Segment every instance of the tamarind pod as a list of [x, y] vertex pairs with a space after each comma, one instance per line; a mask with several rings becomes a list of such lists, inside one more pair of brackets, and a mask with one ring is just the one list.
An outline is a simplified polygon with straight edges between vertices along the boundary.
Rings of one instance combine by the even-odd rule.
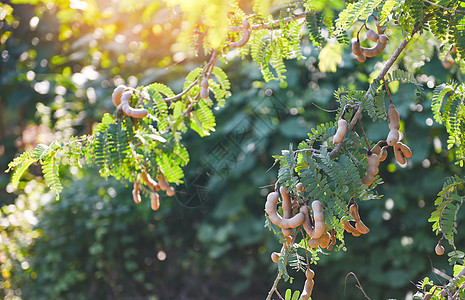
[[207, 76], [204, 76], [200, 84], [200, 86], [204, 88], [208, 88], [209, 86], [209, 81]]
[[438, 255], [443, 255], [445, 251], [444, 247], [439, 243], [435, 246], [435, 253]]
[[361, 234], [358, 230], [354, 230], [356, 231], [352, 232], [352, 235], [355, 237], [357, 237], [361, 235]]
[[359, 213], [358, 210], [358, 206], [355, 202], [355, 204], [352, 204], [349, 208], [350, 215], [354, 218], [355, 222], [359, 221], [360, 219]]
[[365, 175], [362, 179], [363, 180], [361, 180], [364, 185], [369, 186], [375, 181], [375, 176], [371, 174], [369, 174], [369, 173]]
[[381, 143], [386, 142], [382, 140], [378, 141], [377, 143], [370, 151], [375, 154], [379, 156], [381, 152]]
[[397, 145], [405, 158], [407, 158], [407, 159], [412, 157], [412, 152], [410, 148], [406, 145], [401, 142], [399, 142], [395, 145]]
[[308, 300], [310, 297], [311, 296], [314, 284], [314, 283], [313, 279], [307, 279], [305, 282], [303, 291], [302, 292], [300, 298], [300, 300]]
[[171, 197], [175, 195], [175, 189], [171, 186], [170, 185], [166, 191], [167, 196]]
[[396, 144], [399, 140], [399, 131], [395, 129], [391, 129], [387, 137], [386, 142], [387, 142], [389, 146], [395, 146]]
[[317, 248], [320, 244], [320, 240], [319, 238], [315, 239], [314, 238], [310, 238], [307, 242], [307, 246], [311, 248]]
[[208, 88], [203, 87], [200, 89], [200, 93], [199, 94], [202, 99], [207, 99], [209, 96], [209, 92]]
[[169, 185], [164, 175], [162, 174], [158, 174], [156, 177], [157, 180], [161, 190], [166, 191], [169, 187]]
[[399, 114], [397, 110], [393, 104], [390, 104], [389, 108], [388, 109], [388, 125], [390, 130], [394, 130], [392, 129], [399, 130], [400, 128], [400, 118]]
[[159, 209], [160, 204], [159, 200], [159, 196], [157, 192], [154, 190], [152, 190], [151, 199], [151, 209], [155, 211]]
[[327, 250], [331, 251], [333, 247], [336, 243], [336, 240], [335, 231], [333, 228], [331, 231], [331, 242], [327, 248]]
[[268, 215], [271, 222], [281, 228], [294, 228], [300, 226], [305, 221], [305, 216], [302, 212], [297, 214], [293, 217], [289, 219], [284, 219], [278, 214], [277, 209], [277, 203], [280, 195], [276, 192], [272, 192], [267, 196], [267, 200], [265, 204], [265, 210]]
[[370, 230], [360, 219], [359, 221], [355, 223], [355, 226], [356, 230], [362, 234], [366, 234], [370, 232]]
[[305, 215], [305, 219], [303, 223], [304, 229], [311, 238], [316, 239], [320, 238], [324, 234], [325, 230], [325, 225], [321, 202], [317, 200], [314, 200], [311, 205], [312, 206], [313, 216], [314, 223], [312, 227], [310, 214], [308, 206], [301, 206], [300, 212]]
[[379, 40], [376, 45], [374, 47], [370, 48], [361, 47], [361, 50], [363, 54], [367, 57], [374, 57], [376, 56], [385, 49], [386, 45], [386, 43], [381, 43]]
[[[280, 193], [282, 198], [282, 202], [283, 218], [286, 219], [290, 219], [292, 216], [292, 210], [291, 203], [288, 191], [288, 187], [286, 186], [281, 186], [280, 189]], [[282, 232], [284, 236], [288, 236], [292, 235], [292, 228], [281, 228]]]
[[384, 43], [382, 44], [386, 44], [389, 40], [388, 36], [384, 34], [380, 34], [379, 37], [379, 42]]
[[124, 85], [118, 85], [114, 90], [112, 94], [112, 101], [115, 107], [117, 107], [120, 105], [121, 101], [121, 94], [128, 88]]
[[290, 234], [289, 236], [285, 236], [286, 242], [288, 244], [290, 244], [292, 241], [292, 237]]
[[344, 229], [349, 233], [357, 232], [356, 228], [352, 225], [348, 222], [350, 221], [345, 221], [344, 223], [343, 221]]
[[121, 96], [121, 108], [124, 114], [131, 117], [136, 118], [143, 118], [147, 116], [148, 112], [146, 108], [137, 109], [130, 107], [129, 102], [132, 96], [132, 91], [128, 90], [124, 92], [123, 92]]
[[305, 188], [304, 188], [302, 183], [300, 181], [298, 184], [297, 182], [296, 188], [297, 192], [300, 192], [301, 193], [305, 192]]
[[366, 61], [366, 56], [362, 54], [358, 56], [356, 56], [356, 58], [359, 62], [363, 62], [362, 63]]
[[309, 268], [307, 268], [305, 273], [307, 281], [308, 280], [309, 280], [313, 279], [315, 274], [313, 270]]
[[403, 165], [407, 162], [405, 157], [404, 156], [402, 151], [399, 146], [399, 143], [396, 143], [395, 147], [394, 145], [394, 152], [396, 160], [399, 164]]
[[343, 140], [347, 132], [348, 124], [348, 122], [344, 119], [339, 119], [338, 122], [338, 127], [333, 139], [333, 143], [341, 143]]
[[369, 165], [367, 172], [367, 173], [373, 175], [371, 176], [375, 176], [379, 173], [379, 169], [378, 167], [370, 166]]
[[328, 232], [327, 232], [321, 236], [319, 240], [320, 240], [320, 244], [319, 245], [323, 248], [327, 248], [329, 245], [331, 241], [331, 234]]
[[367, 38], [372, 41], [374, 42], [378, 41], [379, 37], [378, 33], [377, 33], [371, 29], [370, 28], [367, 32]]
[[359, 56], [363, 56], [363, 54], [361, 50], [360, 43], [359, 39], [355, 38], [353, 39], [352, 40], [352, 51], [354, 55], [358, 57]]
[[274, 252], [271, 255], [271, 259], [274, 263], [278, 263], [279, 259], [281, 255], [280, 253]]
[[250, 29], [250, 25], [249, 21], [245, 19], [242, 23], [243, 27], [243, 35], [241, 39], [240, 40], [235, 42], [231, 42], [229, 45], [230, 48], [234, 48], [243, 47], [248, 41], [250, 37], [251, 33]]
[[384, 33], [386, 29], [386, 27], [380, 26], [379, 21], [377, 21], [376, 24], [378, 34], [384, 34]]
[[378, 167], [379, 165], [379, 158], [377, 154], [373, 153], [367, 153], [367, 158], [368, 166]]
[[384, 161], [387, 157], [388, 153], [387, 154], [387, 149], [388, 145], [384, 146], [381, 149], [381, 155], [379, 156], [379, 160], [380, 162]]
[[139, 183], [136, 181], [134, 181], [134, 187], [132, 191], [132, 193], [133, 199], [136, 204], [139, 204], [141, 201], [141, 197], [139, 187]]
[[144, 172], [142, 172], [141, 175], [141, 177], [147, 185], [149, 187], [152, 189], [155, 189], [156, 191], [160, 190], [160, 188], [157, 182], [151, 178], [151, 177], [148, 173]]

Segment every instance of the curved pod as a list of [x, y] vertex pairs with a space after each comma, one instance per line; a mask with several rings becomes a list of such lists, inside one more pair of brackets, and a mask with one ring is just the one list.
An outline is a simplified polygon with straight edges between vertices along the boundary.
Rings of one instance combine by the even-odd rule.
[[293, 217], [289, 219], [284, 219], [278, 214], [277, 209], [277, 204], [279, 197], [278, 192], [273, 192], [268, 194], [266, 203], [265, 204], [265, 210], [268, 215], [271, 222], [281, 228], [294, 228], [300, 226], [305, 221], [305, 216], [302, 212], [297, 214]]

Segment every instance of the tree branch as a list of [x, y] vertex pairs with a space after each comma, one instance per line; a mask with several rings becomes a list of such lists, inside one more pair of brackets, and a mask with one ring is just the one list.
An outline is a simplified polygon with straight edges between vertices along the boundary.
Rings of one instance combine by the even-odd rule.
[[[419, 31], [421, 23], [413, 29], [410, 37], [406, 37], [400, 44], [393, 54], [387, 62], [376, 79], [379, 81], [381, 81], [387, 73], [397, 59], [401, 53], [405, 48], [413, 35]], [[360, 106], [354, 115], [349, 125], [348, 130], [353, 130], [353, 129], [362, 115], [363, 108]], [[332, 157], [339, 153], [340, 150], [345, 143], [343, 141], [336, 146], [329, 154], [330, 157]], [[368, 90], [365, 97], [366, 99], [368, 96]], [[425, 23], [428, 17], [428, 15], [424, 21]]]
[[427, 0], [422, 0], [425, 2], [431, 5], [435, 6], [444, 10], [451, 11], [455, 13], [465, 13], [465, 11], [456, 9], [449, 8], [435, 3]]
[[[306, 18], [307, 15], [313, 12], [314, 11], [307, 11], [300, 13], [296, 14], [292, 17], [288, 17], [281, 20], [276, 20], [272, 21], [270, 25], [266, 24], [253, 25], [249, 28], [252, 30], [267, 29], [272, 29], [281, 25], [281, 23], [286, 24], [293, 20], [297, 20], [302, 18]], [[237, 26], [233, 27], [230, 27], [230, 31], [233, 32], [243, 31], [243, 26]]]

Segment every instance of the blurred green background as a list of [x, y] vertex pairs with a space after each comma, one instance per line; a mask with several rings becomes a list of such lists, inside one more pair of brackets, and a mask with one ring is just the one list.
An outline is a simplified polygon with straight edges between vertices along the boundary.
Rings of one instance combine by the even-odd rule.
[[[272, 156], [305, 138], [309, 129], [322, 122], [333, 121], [334, 113], [323, 111], [337, 108], [332, 92], [342, 85], [355, 89], [367, 89], [370, 76], [394, 50], [402, 35], [393, 28], [388, 31], [391, 41], [383, 56], [360, 64], [351, 58], [347, 46], [336, 73], [321, 73], [318, 67], [318, 52], [304, 35], [302, 47], [306, 60], [287, 62], [287, 83], [264, 83], [257, 65], [232, 55], [220, 62], [232, 82], [232, 95], [225, 108], [216, 112], [218, 128], [211, 136], [202, 139], [193, 131], [184, 140], [192, 159], [185, 169], [185, 184], [177, 187], [177, 197], [161, 199], [161, 209], [153, 212], [147, 199], [137, 206], [131, 199], [131, 189], [114, 180], [101, 178], [95, 169], [62, 167], [64, 190], [59, 202], [46, 188], [38, 167], [32, 166], [15, 192], [9, 184], [9, 174], [0, 173], [0, 297], [7, 299], [264, 299], [276, 276], [276, 265], [270, 261], [270, 253], [280, 249], [278, 241], [264, 226], [264, 200], [277, 175]], [[205, 61], [203, 56], [192, 57], [176, 51], [176, 38], [182, 20], [157, 1], [120, 1], [117, 5], [109, 0], [96, 2], [70, 1], [19, 1], [33, 4], [0, 4], [0, 169], [5, 170], [9, 161], [24, 150], [33, 148], [37, 143], [48, 143], [53, 139], [64, 140], [73, 135], [89, 134], [104, 112], [113, 112], [111, 93], [115, 86], [123, 83], [133, 87], [161, 81], [180, 93], [185, 74]], [[453, 174], [461, 175], [461, 170], [454, 166], [452, 154], [445, 149], [447, 135], [442, 127], [431, 122], [430, 100], [433, 84], [461, 78], [456, 68], [444, 69], [426, 35], [409, 46], [399, 67], [416, 73], [425, 87], [424, 101], [414, 103], [414, 86], [402, 83], [393, 97], [406, 131], [405, 141], [415, 154], [405, 169], [392, 161], [381, 164], [380, 173], [385, 182], [379, 189], [382, 199], [361, 204], [361, 216], [372, 231], [364, 237], [347, 237], [347, 250], [328, 256], [323, 255], [317, 266], [313, 299], [362, 299], [353, 277], [348, 278], [344, 297], [344, 278], [350, 272], [354, 272], [371, 299], [409, 299], [416, 289], [414, 284], [426, 275], [440, 283], [440, 279], [430, 273], [433, 267], [452, 273], [445, 257], [437, 257], [433, 250], [437, 241], [427, 221], [432, 210], [436, 193], [441, 189], [443, 178]], [[372, 123], [366, 118], [364, 125], [368, 138], [375, 140], [384, 138], [388, 131], [386, 123]], [[280, 283], [279, 290], [303, 288], [304, 275], [290, 271], [294, 283]], [[456, 245], [465, 247], [463, 232], [459, 232]], [[426, 51], [415, 51], [419, 46]]]

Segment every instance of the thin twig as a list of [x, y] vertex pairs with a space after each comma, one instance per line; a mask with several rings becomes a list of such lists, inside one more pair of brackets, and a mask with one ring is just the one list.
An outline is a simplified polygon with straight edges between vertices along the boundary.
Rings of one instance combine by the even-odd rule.
[[305, 149], [295, 150], [294, 153], [297, 153], [310, 151], [316, 153], [321, 153], [319, 149], [309, 148], [310, 149]]
[[384, 82], [385, 86], [389, 101], [390, 101], [390, 104], [393, 104], [392, 101], [389, 86], [388, 88], [388, 84], [386, 80], [384, 80]]
[[327, 112], [335, 112], [338, 110], [336, 109], [331, 110], [325, 109], [319, 106], [315, 103], [312, 103], [312, 105], [313, 105], [319, 109], [324, 111]]
[[[410, 40], [410, 37], [406, 37], [400, 44], [393, 54], [387, 62], [376, 79], [379, 81], [381, 81], [397, 59], [401, 53], [407, 45]], [[361, 105], [354, 115], [349, 125], [348, 131], [354, 130], [353, 129], [360, 118], [361, 118], [363, 109]], [[343, 141], [337, 145], [329, 154], [330, 157], [332, 157], [339, 153], [340, 150], [345, 143]], [[419, 30], [421, 23], [414, 28], [412, 32], [411, 37]], [[368, 98], [368, 91], [365, 96], [365, 98]], [[424, 21], [426, 22], [427, 16]]]
[[459, 13], [465, 13], [465, 11], [461, 10], [454, 9], [443, 6], [427, 0], [422, 0], [425, 2], [429, 4], [440, 8], [448, 11], [453, 11], [454, 13], [458, 12]]
[[362, 130], [362, 133], [365, 140], [366, 144], [368, 148], [369, 151], [370, 149], [371, 151], [370, 146], [365, 133], [361, 120], [359, 119], [358, 121]]
[[346, 290], [347, 280], [348, 276], [353, 275], [355, 278], [357, 282], [357, 283], [356, 287], [361, 290], [365, 298], [371, 300], [371, 299], [365, 292], [355, 273], [351, 272], [350, 272], [346, 275], [345, 279], [344, 292], [344, 296]]
[[[304, 18], [309, 14], [313, 12], [314, 11], [307, 11], [300, 13], [296, 14], [292, 17], [288, 17], [281, 20], [275, 20], [271, 22], [271, 25], [263, 24], [256, 25], [252, 25], [250, 28], [251, 30], [268, 29], [272, 29], [281, 25], [282, 24], [286, 24], [293, 20], [297, 20], [303, 18]], [[244, 31], [243, 30], [243, 26], [234, 26], [236, 27], [231, 27], [228, 29], [232, 32]]]
[[162, 99], [162, 101], [166, 101], [165, 102], [176, 100], [182, 97], [183, 96], [198, 83], [198, 78], [197, 78], [184, 90], [180, 93], [172, 97]]

